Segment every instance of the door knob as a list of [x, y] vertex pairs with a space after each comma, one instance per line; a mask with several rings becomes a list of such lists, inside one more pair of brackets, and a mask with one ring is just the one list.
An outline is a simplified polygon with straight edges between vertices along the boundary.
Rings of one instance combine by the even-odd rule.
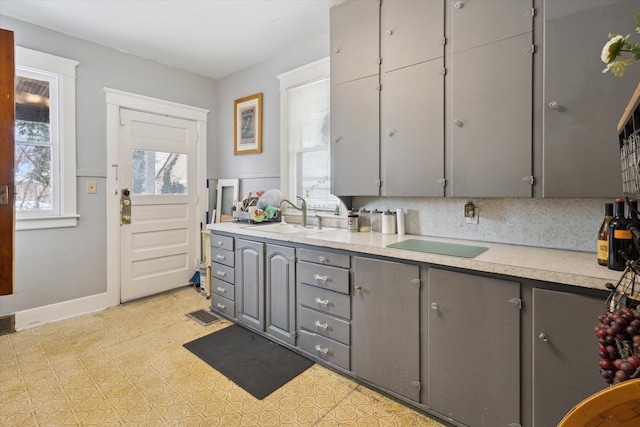
[[543, 332], [539, 334], [538, 339], [543, 342], [549, 342], [549, 336], [545, 333]]

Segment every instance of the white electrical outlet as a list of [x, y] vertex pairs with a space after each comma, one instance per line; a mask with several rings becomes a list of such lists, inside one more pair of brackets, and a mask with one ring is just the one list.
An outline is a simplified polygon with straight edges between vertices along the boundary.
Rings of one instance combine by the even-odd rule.
[[87, 182], [86, 193], [89, 194], [96, 194], [97, 192], [97, 182], [93, 181], [89, 181]]
[[474, 210], [474, 216], [470, 217], [465, 217], [466, 223], [469, 224], [478, 224], [479, 222], [479, 208], [476, 206]]

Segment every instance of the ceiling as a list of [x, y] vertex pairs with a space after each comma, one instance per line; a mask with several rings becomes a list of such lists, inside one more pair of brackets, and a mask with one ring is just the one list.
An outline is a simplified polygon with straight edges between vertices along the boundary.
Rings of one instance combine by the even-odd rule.
[[0, 14], [31, 23], [161, 63], [215, 79], [219, 79], [283, 53], [293, 46], [329, 33], [329, 8], [343, 0], [86, 0], [0, 0]]

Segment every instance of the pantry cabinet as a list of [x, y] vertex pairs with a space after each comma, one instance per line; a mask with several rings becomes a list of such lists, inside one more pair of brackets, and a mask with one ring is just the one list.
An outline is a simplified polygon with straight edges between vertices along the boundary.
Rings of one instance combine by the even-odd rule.
[[427, 352], [426, 383], [429, 409], [469, 426], [484, 427], [520, 425], [520, 283], [472, 274], [429, 268], [427, 281], [428, 305], [422, 314], [428, 316], [428, 328], [423, 333], [423, 343], [421, 350]]
[[640, 66], [633, 64], [622, 78], [615, 77], [611, 73], [601, 74], [606, 65], [600, 60], [600, 52], [607, 41], [609, 33], [628, 34], [634, 35], [635, 26], [634, 13], [638, 11], [638, 3], [633, 1], [592, 1], [570, 2], [558, 0], [547, 0], [544, 4], [544, 71], [545, 76], [542, 111], [544, 116], [543, 137], [543, 197], [618, 197], [622, 192], [622, 186], [619, 148], [617, 136], [617, 124], [640, 78]]
[[270, 335], [295, 346], [296, 340], [295, 289], [296, 268], [294, 248], [270, 244], [266, 244], [266, 276], [265, 280], [266, 332]]
[[360, 257], [354, 257], [353, 327], [353, 370], [356, 376], [416, 402], [420, 401], [420, 378], [419, 317], [420, 273], [418, 265], [414, 265]]
[[592, 330], [597, 323], [597, 316], [605, 312], [603, 299], [594, 297], [544, 289], [534, 288], [532, 303], [533, 334], [532, 338], [533, 356], [533, 418], [535, 426], [555, 426], [571, 408], [587, 397], [607, 386], [599, 373], [598, 362], [597, 340]]
[[264, 331], [265, 322], [264, 305], [264, 244], [259, 242], [250, 241], [242, 239], [236, 239], [236, 269], [235, 273], [236, 281], [236, 298], [237, 318], [240, 323], [260, 331]]

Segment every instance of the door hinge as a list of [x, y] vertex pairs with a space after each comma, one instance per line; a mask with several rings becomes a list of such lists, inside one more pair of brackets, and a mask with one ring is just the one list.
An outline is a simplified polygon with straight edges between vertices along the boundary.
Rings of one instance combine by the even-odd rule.
[[421, 390], [421, 382], [419, 381], [415, 381], [411, 382], [411, 384], [412, 385], [417, 388], [418, 392], [419, 391]]
[[514, 298], [507, 301], [511, 304], [515, 306], [519, 309], [522, 309], [522, 299], [518, 298]]
[[421, 286], [421, 279], [417, 278], [416, 279], [412, 279], [411, 282], [413, 284], [418, 288], [422, 287]]
[[522, 181], [527, 182], [531, 185], [534, 185], [535, 183], [535, 177], [533, 176], [526, 176], [522, 178]]

